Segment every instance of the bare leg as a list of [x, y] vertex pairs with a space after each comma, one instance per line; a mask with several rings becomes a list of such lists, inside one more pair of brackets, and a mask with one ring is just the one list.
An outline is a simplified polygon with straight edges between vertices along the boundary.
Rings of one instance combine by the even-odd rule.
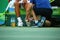
[[18, 26], [23, 26], [23, 23], [20, 16], [20, 7], [19, 0], [15, 0], [17, 1], [14, 3], [15, 8], [15, 12], [17, 17], [18, 23], [17, 22]]
[[20, 6], [19, 1], [16, 1], [14, 5], [15, 7], [16, 16], [19, 17], [20, 15]]
[[30, 9], [30, 4], [27, 3], [25, 7], [26, 11], [26, 19], [29, 20], [30, 16], [31, 12], [30, 14], [31, 10]]
[[32, 13], [34, 20], [37, 20], [36, 16], [33, 10], [32, 9]]

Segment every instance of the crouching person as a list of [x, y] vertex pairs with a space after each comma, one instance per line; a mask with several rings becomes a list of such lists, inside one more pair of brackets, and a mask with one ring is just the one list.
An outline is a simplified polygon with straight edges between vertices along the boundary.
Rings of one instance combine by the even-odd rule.
[[[51, 9], [51, 6], [49, 0], [30, 0], [31, 3], [34, 4], [33, 9], [36, 16], [36, 20], [35, 20], [35, 26], [40, 27], [43, 26], [45, 22], [47, 24], [47, 26], [50, 26], [51, 25], [51, 15], [52, 15], [52, 9]], [[40, 16], [41, 16], [41, 17]], [[40, 18], [39, 17], [40, 17]]]

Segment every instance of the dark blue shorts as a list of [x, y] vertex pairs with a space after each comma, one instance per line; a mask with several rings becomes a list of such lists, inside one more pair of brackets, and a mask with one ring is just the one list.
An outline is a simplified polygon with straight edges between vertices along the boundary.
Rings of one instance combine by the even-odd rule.
[[52, 9], [48, 8], [33, 8], [34, 12], [35, 12], [36, 16], [41, 15], [41, 16], [45, 16], [47, 20], [50, 20], [51, 19], [52, 11], [53, 13]]

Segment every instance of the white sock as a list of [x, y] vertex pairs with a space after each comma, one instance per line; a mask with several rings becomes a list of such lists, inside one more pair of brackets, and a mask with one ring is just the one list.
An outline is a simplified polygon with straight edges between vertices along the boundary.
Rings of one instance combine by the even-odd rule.
[[21, 17], [19, 17], [17, 18], [18, 22], [22, 22], [22, 21]]
[[38, 23], [38, 20], [35, 20], [35, 23]]

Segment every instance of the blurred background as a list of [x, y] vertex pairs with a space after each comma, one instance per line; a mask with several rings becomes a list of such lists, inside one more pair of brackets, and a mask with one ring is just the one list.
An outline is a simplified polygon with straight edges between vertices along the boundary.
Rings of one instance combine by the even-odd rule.
[[[10, 26], [11, 21], [10, 23], [11, 19], [11, 17], [15, 17], [16, 19], [16, 17], [15, 12], [9, 12], [9, 9], [7, 13], [5, 13], [5, 10], [10, 0], [0, 0], [0, 25], [4, 26], [2, 25]], [[53, 10], [52, 19], [52, 26], [56, 27], [57, 25], [59, 28], [60, 24], [60, 0], [50, 0], [51, 5]], [[24, 20], [26, 13], [24, 9], [19, 10], [21, 11], [21, 16], [24, 16], [22, 17], [23, 21], [24, 21]], [[15, 20], [16, 24], [17, 22], [15, 18]]]

